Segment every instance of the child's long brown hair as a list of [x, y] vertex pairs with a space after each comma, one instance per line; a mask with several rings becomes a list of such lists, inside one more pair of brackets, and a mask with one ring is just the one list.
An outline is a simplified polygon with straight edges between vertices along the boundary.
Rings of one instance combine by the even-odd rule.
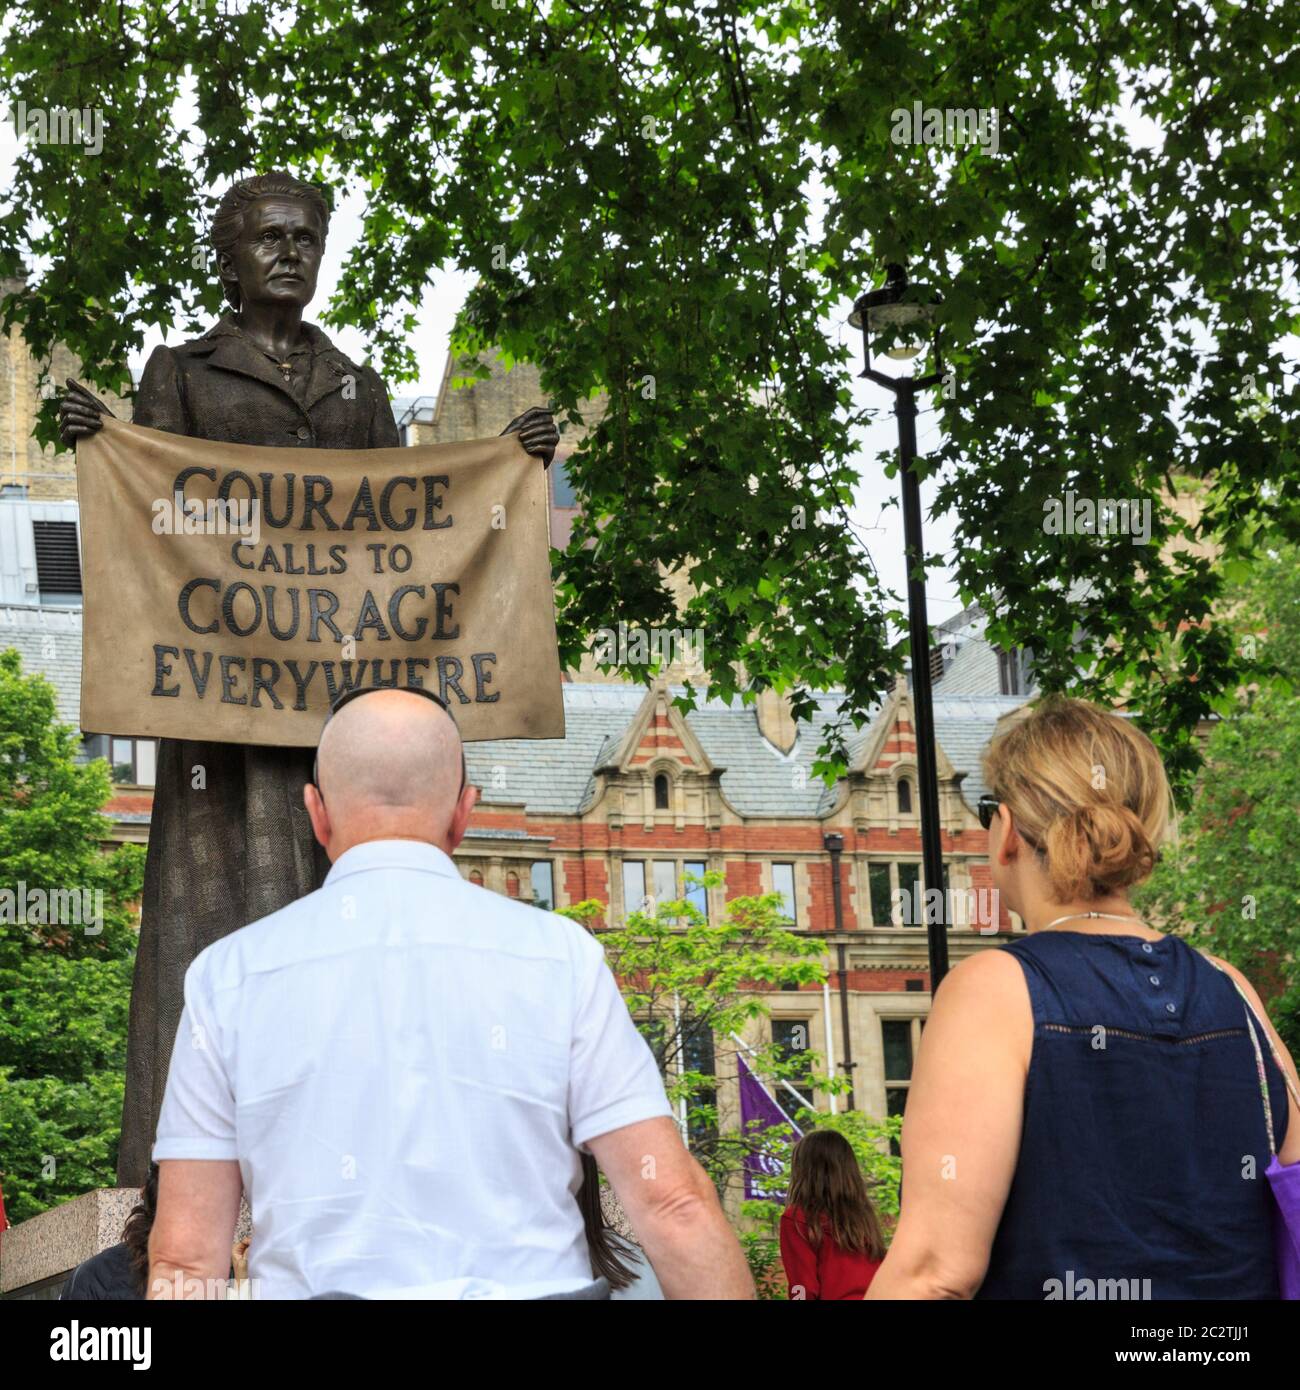
[[806, 1221], [808, 1242], [818, 1247], [825, 1227], [839, 1248], [877, 1260], [884, 1257], [884, 1245], [879, 1221], [851, 1145], [839, 1132], [830, 1129], [812, 1130], [797, 1142], [792, 1152], [791, 1177], [786, 1206], [799, 1208]]
[[582, 1216], [593, 1277], [604, 1277], [615, 1292], [625, 1289], [635, 1281], [637, 1274], [623, 1246], [616, 1244], [615, 1235], [605, 1217], [600, 1198], [600, 1181], [598, 1163], [590, 1154], [580, 1151], [583, 1180], [577, 1196], [577, 1203]]
[[149, 1264], [148, 1245], [150, 1233], [155, 1219], [158, 1192], [159, 1168], [157, 1163], [151, 1163], [145, 1183], [140, 1190], [140, 1200], [130, 1213], [124, 1226], [122, 1239], [129, 1253], [132, 1275], [139, 1288], [140, 1296], [144, 1296]]

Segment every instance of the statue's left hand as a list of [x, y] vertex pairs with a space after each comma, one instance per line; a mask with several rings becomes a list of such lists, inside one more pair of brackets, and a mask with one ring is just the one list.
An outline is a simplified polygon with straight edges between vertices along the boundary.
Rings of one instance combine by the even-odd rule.
[[526, 451], [530, 454], [540, 458], [545, 468], [551, 462], [559, 442], [559, 434], [552, 412], [536, 406], [517, 417], [502, 431], [502, 435], [517, 432]]

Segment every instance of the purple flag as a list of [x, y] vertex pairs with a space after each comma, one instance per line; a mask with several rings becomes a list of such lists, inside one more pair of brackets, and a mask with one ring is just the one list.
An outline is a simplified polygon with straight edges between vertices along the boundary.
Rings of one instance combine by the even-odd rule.
[[[795, 1139], [802, 1137], [802, 1131], [772, 1097], [747, 1065], [743, 1057], [737, 1052], [737, 1062], [740, 1096], [741, 1129], [744, 1135], [760, 1139], [762, 1130], [774, 1125], [791, 1124]], [[773, 1190], [771, 1181], [782, 1179], [782, 1165], [775, 1156], [760, 1150], [747, 1155], [744, 1161], [746, 1199], [784, 1200], [784, 1191]]]

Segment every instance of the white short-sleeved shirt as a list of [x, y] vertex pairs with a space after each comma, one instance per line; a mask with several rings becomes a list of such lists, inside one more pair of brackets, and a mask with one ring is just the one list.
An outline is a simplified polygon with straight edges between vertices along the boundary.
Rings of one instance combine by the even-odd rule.
[[576, 1196], [580, 1181], [579, 1144], [619, 1128], [671, 1112], [652, 1053], [636, 1030], [597, 940], [576, 923], [468, 884], [445, 853], [426, 843], [388, 839], [356, 846], [339, 857], [320, 890], [206, 948], [191, 965], [153, 1153], [155, 1159], [238, 1160], [254, 1218], [249, 1272], [263, 1298], [303, 1298], [329, 1290], [374, 1297], [528, 1297], [578, 1288], [592, 1278]]

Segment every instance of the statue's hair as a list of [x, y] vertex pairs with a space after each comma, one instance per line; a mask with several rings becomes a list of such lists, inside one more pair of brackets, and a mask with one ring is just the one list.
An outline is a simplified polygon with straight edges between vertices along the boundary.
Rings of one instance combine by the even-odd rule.
[[[268, 197], [288, 197], [301, 200], [314, 209], [320, 218], [323, 242], [328, 233], [330, 212], [321, 190], [280, 170], [237, 181], [222, 197], [210, 230], [210, 243], [219, 254], [233, 251], [241, 234], [245, 211], [256, 200]], [[236, 282], [222, 281], [225, 297], [234, 309], [240, 309], [240, 291]]]

